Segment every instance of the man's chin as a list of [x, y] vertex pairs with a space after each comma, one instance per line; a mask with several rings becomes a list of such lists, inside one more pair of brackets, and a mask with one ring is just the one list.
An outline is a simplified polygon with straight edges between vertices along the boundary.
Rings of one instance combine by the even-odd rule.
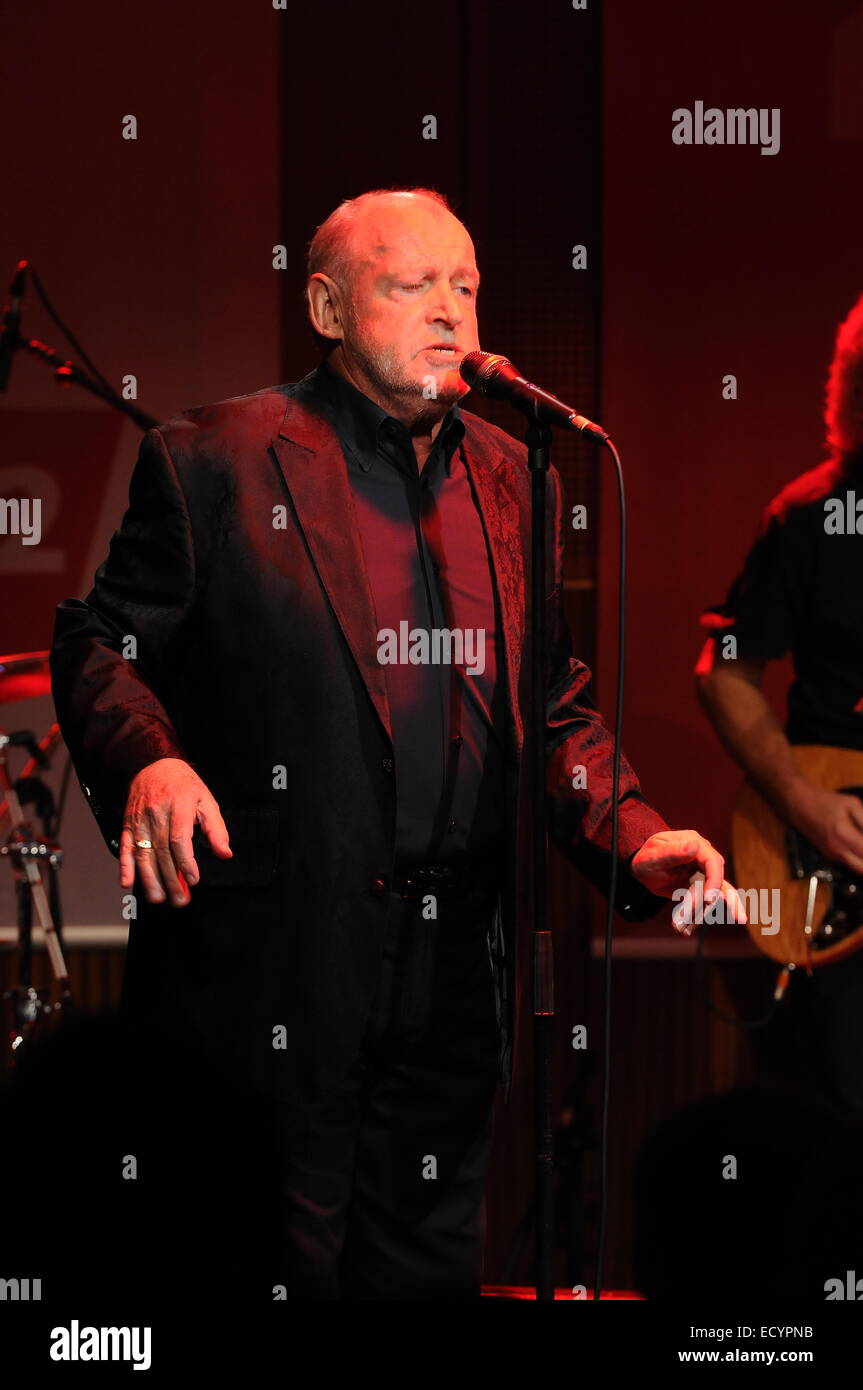
[[439, 370], [426, 373], [418, 384], [419, 393], [427, 400], [434, 399], [450, 405], [455, 403], [471, 389], [454, 366], [444, 371]]

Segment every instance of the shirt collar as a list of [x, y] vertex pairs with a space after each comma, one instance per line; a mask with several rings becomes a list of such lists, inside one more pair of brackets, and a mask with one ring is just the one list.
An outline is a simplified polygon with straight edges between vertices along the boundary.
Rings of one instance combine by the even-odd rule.
[[[375, 453], [386, 453], [389, 446], [405, 447], [409, 439], [406, 427], [360, 391], [323, 359], [315, 373], [315, 388], [338, 416], [338, 421], [344, 440], [365, 472], [371, 467], [371, 456]], [[465, 434], [465, 424], [457, 403], [444, 415], [432, 448], [442, 447], [448, 471], [453, 452]]]

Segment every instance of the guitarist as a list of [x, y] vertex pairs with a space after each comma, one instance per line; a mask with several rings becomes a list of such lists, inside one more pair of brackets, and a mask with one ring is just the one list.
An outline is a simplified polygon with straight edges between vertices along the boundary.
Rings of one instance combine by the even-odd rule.
[[[846, 865], [863, 879], [863, 800], [816, 786], [801, 774], [790, 751], [793, 744], [818, 744], [863, 751], [863, 295], [838, 330], [826, 395], [827, 461], [790, 481], [767, 506], [758, 536], [724, 602], [702, 615], [701, 623], [710, 633], [696, 666], [696, 685], [700, 702], [728, 751], [783, 821], [795, 827], [826, 859]], [[863, 952], [792, 977], [791, 1001], [816, 1064], [818, 1086], [847, 1109], [863, 1110]], [[783, 731], [760, 688], [765, 665], [790, 653], [795, 677], [788, 693], [787, 723]]]

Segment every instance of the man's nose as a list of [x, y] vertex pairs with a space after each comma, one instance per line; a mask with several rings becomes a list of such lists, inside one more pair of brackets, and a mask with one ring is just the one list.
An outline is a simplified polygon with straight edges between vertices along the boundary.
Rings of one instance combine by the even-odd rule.
[[430, 304], [430, 316], [431, 322], [444, 322], [453, 327], [459, 326], [463, 319], [463, 304], [449, 286], [443, 286]]

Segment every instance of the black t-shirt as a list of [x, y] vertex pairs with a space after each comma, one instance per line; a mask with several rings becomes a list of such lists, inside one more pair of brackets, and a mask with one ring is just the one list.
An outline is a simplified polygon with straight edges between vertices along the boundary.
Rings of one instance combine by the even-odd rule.
[[[717, 661], [737, 658], [767, 661], [791, 654], [796, 679], [789, 692], [786, 730], [790, 743], [816, 743], [863, 750], [863, 450], [839, 460], [831, 460], [791, 481], [766, 508], [759, 535], [724, 603], [706, 611], [700, 620], [716, 639]], [[736, 638], [736, 647], [724, 641], [726, 637]]]

